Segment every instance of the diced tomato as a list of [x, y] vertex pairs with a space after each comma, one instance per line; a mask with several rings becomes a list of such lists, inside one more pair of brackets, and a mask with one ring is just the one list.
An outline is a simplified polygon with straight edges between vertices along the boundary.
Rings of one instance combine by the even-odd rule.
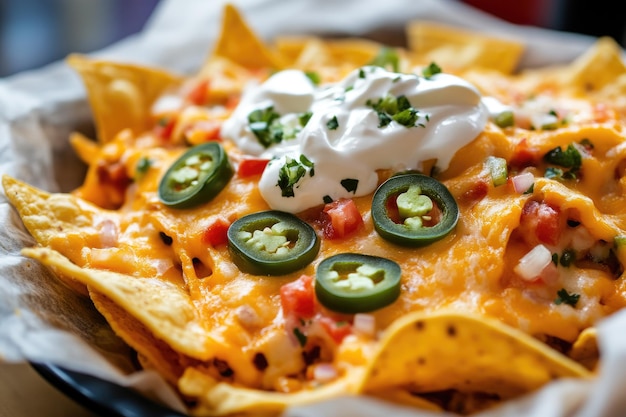
[[302, 274], [297, 280], [283, 285], [280, 289], [280, 298], [284, 316], [289, 317], [295, 316], [299, 318], [311, 318], [315, 313], [315, 295], [314, 290], [313, 277], [308, 275]]
[[543, 243], [553, 245], [557, 244], [562, 231], [565, 226], [565, 220], [561, 218], [559, 207], [554, 207], [546, 203], [533, 200], [528, 200], [522, 210], [519, 230], [528, 243], [533, 246], [539, 243]]
[[239, 177], [247, 177], [254, 176], [262, 174], [266, 167], [269, 162], [269, 159], [246, 158], [242, 160], [239, 164], [237, 173]]
[[535, 165], [540, 159], [540, 156], [538, 150], [530, 146], [526, 138], [524, 138], [516, 145], [510, 160], [509, 163], [510, 167], [517, 169], [523, 169], [523, 168]]
[[215, 120], [199, 120], [189, 125], [185, 130], [185, 134], [188, 138], [195, 137], [190, 141], [195, 144], [201, 143], [213, 140], [220, 140], [221, 127], [222, 125], [221, 121]]
[[362, 217], [356, 205], [352, 199], [340, 199], [326, 204], [321, 213], [321, 219], [325, 238], [332, 239], [342, 238], [357, 230], [363, 223]]
[[338, 321], [330, 317], [321, 315], [315, 320], [318, 321], [325, 330], [329, 335], [336, 343], [340, 343], [344, 338], [352, 333], [352, 327], [350, 323], [346, 321]]
[[477, 202], [483, 199], [487, 195], [489, 188], [488, 182], [482, 178], [479, 179], [466, 190], [460, 197], [460, 201], [470, 204]]
[[167, 116], [161, 118], [158, 122], [154, 129], [157, 136], [163, 139], [168, 140], [170, 139], [177, 120], [176, 117], [171, 117]]
[[209, 93], [209, 80], [201, 80], [195, 85], [193, 87], [187, 94], [185, 98], [186, 101], [196, 105], [202, 105], [206, 103]]
[[204, 232], [202, 236], [202, 242], [210, 245], [214, 247], [227, 243], [227, 233], [230, 223], [226, 220], [222, 218], [218, 218], [218, 219], [208, 226]]

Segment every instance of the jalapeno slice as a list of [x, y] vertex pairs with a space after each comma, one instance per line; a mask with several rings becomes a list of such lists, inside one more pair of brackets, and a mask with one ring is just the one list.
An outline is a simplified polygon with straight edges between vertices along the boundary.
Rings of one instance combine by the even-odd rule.
[[375, 229], [381, 237], [393, 243], [405, 246], [418, 247], [428, 245], [448, 235], [456, 226], [459, 216], [459, 208], [453, 196], [443, 184], [431, 177], [421, 174], [405, 174], [392, 177], [378, 187], [373, 196], [371, 212]]
[[232, 223], [227, 232], [229, 252], [233, 261], [242, 271], [256, 275], [284, 275], [305, 267], [313, 261], [319, 252], [320, 243], [314, 229], [308, 224], [294, 215], [286, 212], [271, 210], [256, 213], [245, 216]]
[[215, 197], [226, 185], [233, 175], [234, 171], [222, 146], [217, 142], [208, 142], [193, 147], [186, 151], [166, 172], [159, 185], [158, 194], [162, 203], [172, 208], [190, 208], [209, 201]]
[[369, 255], [350, 253], [342, 253], [325, 259], [318, 265], [316, 273], [315, 288], [316, 297], [322, 305], [329, 309], [337, 312], [351, 314], [367, 312], [379, 309], [392, 303], [400, 296], [400, 289], [401, 267], [395, 262], [385, 258]]

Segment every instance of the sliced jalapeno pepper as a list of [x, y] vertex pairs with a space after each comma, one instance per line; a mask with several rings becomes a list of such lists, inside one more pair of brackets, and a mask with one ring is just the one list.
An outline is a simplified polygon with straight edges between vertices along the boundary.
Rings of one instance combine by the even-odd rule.
[[229, 250], [233, 261], [242, 271], [257, 275], [283, 275], [301, 269], [313, 261], [319, 252], [320, 243], [314, 229], [308, 224], [292, 214], [279, 211], [271, 210], [256, 213], [245, 216], [232, 223], [227, 232]]
[[160, 182], [158, 192], [161, 202], [169, 207], [178, 208], [189, 208], [210, 201], [225, 187], [233, 175], [234, 171], [222, 146], [217, 142], [208, 142], [193, 147], [186, 151], [167, 171]]
[[374, 227], [381, 237], [389, 241], [400, 245], [417, 247], [428, 245], [448, 235], [457, 225], [459, 214], [459, 208], [454, 198], [449, 191], [443, 184], [431, 177], [420, 174], [405, 174], [392, 177], [382, 184], [374, 193], [371, 211]]
[[400, 287], [401, 267], [395, 262], [385, 258], [368, 255], [349, 253], [343, 253], [326, 258], [318, 265], [316, 273], [315, 288], [316, 297], [322, 305], [331, 310], [342, 313], [352, 314], [373, 311], [393, 303], [400, 296]]

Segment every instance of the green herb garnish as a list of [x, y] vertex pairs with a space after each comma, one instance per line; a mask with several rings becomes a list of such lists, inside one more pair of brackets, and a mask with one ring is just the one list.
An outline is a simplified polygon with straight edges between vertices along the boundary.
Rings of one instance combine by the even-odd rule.
[[575, 307], [580, 298], [580, 295], [574, 293], [570, 294], [566, 289], [562, 288], [557, 293], [557, 298], [553, 302], [558, 305], [562, 304], [566, 304]]
[[339, 124], [336, 116], [333, 116], [326, 124], [327, 128], [331, 130], [336, 130], [339, 126]]
[[306, 173], [305, 165], [295, 159], [287, 158], [287, 162], [279, 169], [277, 186], [281, 189], [283, 197], [294, 197], [294, 187], [298, 182]]
[[395, 72], [399, 72], [399, 57], [397, 52], [394, 48], [386, 47], [381, 47], [377, 55], [369, 64], [375, 66], [381, 67], [389, 70]]
[[280, 143], [283, 138], [283, 131], [282, 127], [278, 121], [281, 115], [274, 111], [273, 105], [263, 109], [258, 109], [251, 112], [248, 116], [249, 127], [263, 146], [267, 148], [275, 143]]
[[301, 347], [303, 347], [306, 345], [307, 341], [307, 337], [298, 327], [294, 328], [293, 332]]
[[428, 66], [422, 69], [422, 75], [427, 79], [429, 79], [434, 75], [442, 72], [442, 70], [435, 62], [431, 62]]
[[340, 183], [346, 191], [354, 193], [356, 193], [356, 191], [358, 186], [359, 180], [357, 179], [346, 178], [346, 179], [341, 180]]

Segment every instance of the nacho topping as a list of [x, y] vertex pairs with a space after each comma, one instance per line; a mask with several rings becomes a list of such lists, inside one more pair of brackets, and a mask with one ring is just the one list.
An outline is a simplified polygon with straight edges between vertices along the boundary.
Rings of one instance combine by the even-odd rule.
[[473, 413], [540, 388], [556, 378], [590, 378], [600, 359], [595, 330], [596, 322], [626, 306], [623, 278], [626, 256], [624, 104], [619, 93], [625, 71], [616, 48], [604, 39], [571, 66], [510, 74], [522, 51], [522, 45], [417, 22], [408, 30], [410, 49], [390, 48], [365, 40], [285, 37], [267, 45], [257, 38], [236, 9], [229, 4], [216, 49], [198, 75], [182, 80], [155, 70], [72, 57], [69, 62], [84, 76], [98, 129], [98, 142], [75, 133], [70, 142], [89, 167], [83, 186], [68, 194], [49, 194], [5, 175], [3, 189], [39, 246], [22, 252], [48, 266], [66, 283], [88, 295], [118, 335], [137, 351], [141, 366], [156, 370], [178, 389], [193, 415], [278, 414], [287, 406], [316, 402], [342, 395], [366, 395], [422, 409]]

